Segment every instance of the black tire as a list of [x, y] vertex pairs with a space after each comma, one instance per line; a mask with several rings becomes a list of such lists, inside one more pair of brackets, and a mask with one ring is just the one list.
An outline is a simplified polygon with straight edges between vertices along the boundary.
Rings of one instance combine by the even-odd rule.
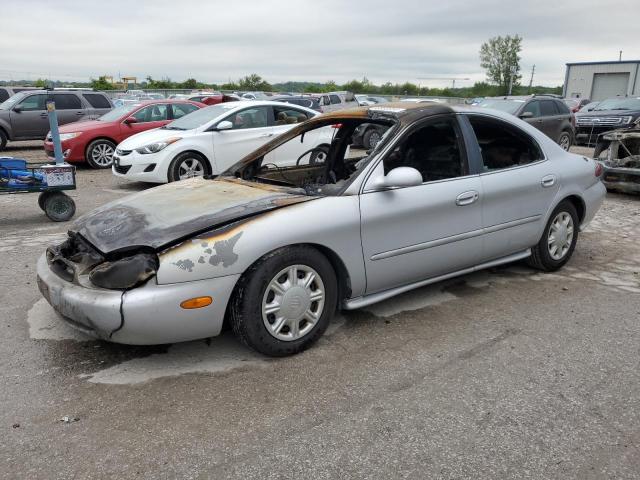
[[[336, 311], [338, 291], [335, 271], [325, 256], [314, 248], [303, 246], [281, 248], [264, 256], [245, 272], [235, 289], [229, 310], [231, 327], [238, 338], [246, 345], [263, 354], [276, 357], [291, 355], [301, 352], [313, 344], [324, 333]], [[268, 331], [262, 316], [262, 303], [271, 280], [282, 270], [293, 265], [302, 265], [312, 268], [319, 276], [324, 286], [324, 305], [321, 315], [311, 330], [298, 339], [286, 341], [277, 338]]]
[[373, 128], [369, 128], [363, 136], [363, 145], [366, 150], [370, 150], [374, 148], [380, 140], [382, 136], [377, 129]]
[[[537, 269], [547, 272], [555, 271], [562, 267], [571, 258], [577, 242], [579, 222], [578, 215], [575, 207], [569, 200], [563, 200], [554, 210], [549, 219], [543, 233], [542, 237], [536, 246], [532, 247], [532, 254], [528, 261], [529, 265]], [[573, 226], [573, 236], [568, 250], [561, 259], [556, 259], [552, 258], [548, 245], [549, 233], [555, 218], [563, 212], [570, 214]]]
[[3, 131], [5, 130], [0, 129], [0, 151], [4, 150], [6, 146], [8, 138], [7, 139], [7, 134]]
[[51, 220], [57, 222], [62, 222], [71, 219], [75, 213], [76, 208], [74, 200], [62, 192], [50, 192], [50, 194], [44, 198], [44, 210], [47, 217]]
[[567, 131], [563, 131], [559, 137], [558, 140], [558, 145], [560, 145], [563, 150], [568, 151], [570, 147], [571, 147], [573, 143], [573, 139], [571, 133]]
[[168, 181], [171, 182], [180, 180], [180, 169], [182, 164], [190, 160], [197, 161], [201, 165], [203, 174], [199, 175], [193, 175], [196, 176], [211, 175], [211, 167], [207, 159], [202, 155], [196, 152], [189, 151], [178, 154], [173, 160], [170, 165], [168, 173]]
[[[86, 161], [89, 166], [95, 169], [102, 169], [111, 168], [113, 161], [113, 155], [115, 152], [116, 146], [114, 142], [106, 139], [98, 139], [91, 142], [87, 147], [85, 154]], [[110, 158], [107, 157], [110, 151]]]
[[46, 191], [42, 192], [41, 192], [38, 198], [38, 204], [41, 210], [45, 211], [45, 206], [46, 198], [52, 194], [52, 192]]

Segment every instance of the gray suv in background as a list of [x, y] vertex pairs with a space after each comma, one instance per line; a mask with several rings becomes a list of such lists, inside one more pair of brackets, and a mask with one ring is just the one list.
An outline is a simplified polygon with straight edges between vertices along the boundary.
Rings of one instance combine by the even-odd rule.
[[571, 112], [562, 99], [549, 95], [535, 95], [521, 97], [515, 96], [488, 98], [483, 99], [479, 106], [508, 112], [520, 118], [543, 132], [561, 146], [564, 150], [568, 150], [575, 140], [575, 120]]
[[0, 104], [0, 150], [4, 149], [8, 140], [25, 140], [44, 139], [49, 130], [49, 124], [46, 109], [46, 103], [48, 96], [52, 95], [55, 102], [58, 120], [60, 125], [83, 120], [93, 120], [113, 109], [113, 104], [107, 95], [101, 92], [87, 91], [62, 91], [28, 90], [17, 93]]

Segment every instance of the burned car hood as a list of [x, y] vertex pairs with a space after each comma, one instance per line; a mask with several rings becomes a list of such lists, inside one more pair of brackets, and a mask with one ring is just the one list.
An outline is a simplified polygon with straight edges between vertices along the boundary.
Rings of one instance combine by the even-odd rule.
[[143, 247], [149, 247], [155, 250], [163, 248], [190, 236], [237, 220], [275, 209], [317, 198], [304, 195], [291, 189], [232, 179], [205, 180], [199, 177], [148, 189], [107, 204], [79, 218], [70, 229], [71, 234], [79, 234], [104, 254]]

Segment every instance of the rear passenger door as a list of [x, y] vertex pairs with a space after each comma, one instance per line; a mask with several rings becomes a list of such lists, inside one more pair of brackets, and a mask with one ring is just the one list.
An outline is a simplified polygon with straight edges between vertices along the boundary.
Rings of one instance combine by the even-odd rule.
[[497, 118], [479, 114], [471, 115], [462, 116], [468, 120], [475, 137], [476, 154], [481, 158], [480, 177], [483, 195], [482, 208], [482, 222], [484, 233], [484, 252], [485, 260], [490, 260], [526, 250], [537, 243], [544, 226], [545, 216], [559, 189], [559, 180], [552, 163], [546, 160], [544, 153], [536, 140], [526, 132], [509, 123]]
[[562, 130], [564, 116], [559, 112], [554, 100], [540, 100], [540, 109], [543, 122], [543, 126], [542, 131], [554, 141], [557, 142]]
[[[59, 93], [54, 94], [54, 99], [57, 115], [59, 125], [63, 125], [69, 123], [81, 120], [89, 113], [89, 110], [85, 109], [79, 97], [75, 94]], [[48, 129], [43, 133], [46, 135]]]

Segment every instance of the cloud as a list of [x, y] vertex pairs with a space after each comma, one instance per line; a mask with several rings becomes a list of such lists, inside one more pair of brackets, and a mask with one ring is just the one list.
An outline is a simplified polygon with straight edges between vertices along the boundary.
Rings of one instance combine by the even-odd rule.
[[[482, 42], [495, 35], [520, 34], [525, 38], [521, 64], [525, 78], [532, 65], [536, 65], [536, 84], [559, 85], [563, 82], [565, 62], [616, 59], [621, 48], [626, 59], [640, 58], [640, 44], [634, 40], [636, 2], [631, 0], [580, 0], [523, 2], [494, 0], [467, 1], [373, 0], [344, 2], [337, 0], [272, 0], [268, 2], [174, 1], [76, 1], [4, 0], [2, 10], [5, 45], [0, 66], [0, 79], [36, 78], [41, 77], [84, 80], [104, 74], [164, 77], [181, 80], [191, 77], [208, 82], [222, 82], [256, 72], [271, 82], [290, 80], [346, 81], [366, 76], [375, 83], [417, 81], [419, 77], [468, 77], [475, 81], [485, 79], [479, 66], [478, 51]], [[449, 81], [428, 80], [421, 83], [440, 87]], [[38, 21], [34, 22], [29, 12], [37, 12]]]

